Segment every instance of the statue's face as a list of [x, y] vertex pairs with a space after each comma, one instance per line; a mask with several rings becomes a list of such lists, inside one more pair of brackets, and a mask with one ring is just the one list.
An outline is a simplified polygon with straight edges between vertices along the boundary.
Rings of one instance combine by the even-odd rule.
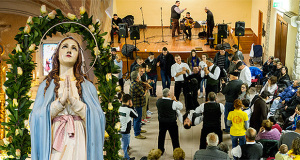
[[59, 53], [59, 59], [60, 65], [69, 66], [74, 66], [74, 65], [77, 60], [79, 51], [79, 47], [77, 43], [77, 42], [72, 39], [68, 39], [64, 41], [63, 41], [61, 45], [60, 44]]

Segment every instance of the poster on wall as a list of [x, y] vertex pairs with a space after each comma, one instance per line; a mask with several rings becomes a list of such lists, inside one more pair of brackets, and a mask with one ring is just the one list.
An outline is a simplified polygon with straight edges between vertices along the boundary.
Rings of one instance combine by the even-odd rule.
[[55, 43], [46, 43], [48, 44], [43, 44], [43, 70], [44, 76], [47, 76], [50, 71], [52, 70], [52, 56], [55, 51], [55, 50], [57, 46], [57, 44]]

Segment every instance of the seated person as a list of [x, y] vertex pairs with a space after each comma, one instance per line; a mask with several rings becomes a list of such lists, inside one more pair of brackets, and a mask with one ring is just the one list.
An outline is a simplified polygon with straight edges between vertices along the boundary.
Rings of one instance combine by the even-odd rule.
[[277, 121], [276, 121], [274, 116], [270, 116], [268, 119], [273, 123], [272, 129], [276, 128], [281, 134], [282, 130], [282, 129], [278, 123], [277, 125]]
[[243, 61], [244, 59], [244, 57], [241, 51], [239, 51], [239, 49], [238, 45], [235, 44], [232, 46], [232, 50], [234, 54], [234, 57], [237, 57], [239, 60]]
[[296, 128], [296, 124], [300, 119], [300, 104], [298, 104], [295, 110], [295, 113], [287, 119], [286, 120], [283, 127], [285, 130], [295, 130]]
[[262, 71], [263, 69], [263, 75], [264, 77], [269, 74], [272, 70], [273, 68], [273, 64], [274, 56], [270, 56], [267, 61], [263, 64]]
[[294, 81], [292, 85], [288, 87], [282, 92], [278, 95], [278, 97], [274, 100], [272, 106], [271, 104], [270, 112], [268, 117], [272, 115], [274, 115], [275, 111], [278, 109], [279, 109], [284, 106], [284, 104], [288, 102], [294, 95], [297, 91], [299, 87], [300, 83], [300, 81], [296, 81], [298, 80]]
[[269, 120], [263, 120], [262, 125], [262, 126], [259, 131], [259, 132], [256, 137], [256, 140], [264, 139], [275, 140], [279, 140], [281, 135], [279, 131], [276, 128], [272, 129], [273, 123]]
[[196, 152], [193, 159], [196, 160], [217, 160], [215, 159], [222, 160], [220, 159], [228, 160], [230, 159], [228, 155], [229, 154], [224, 153], [224, 152], [219, 150], [217, 146], [219, 142], [218, 135], [214, 133], [209, 133], [206, 138], [207, 146], [207, 148], [205, 149], [201, 149], [197, 151]]
[[[191, 30], [193, 28], [194, 28], [195, 23], [191, 17], [190, 14], [190, 12], [188, 12], [187, 11], [186, 16], [184, 19], [184, 26], [183, 31], [186, 35], [186, 38], [190, 40], [191, 40], [191, 35], [192, 37]], [[188, 34], [187, 32], [186, 30], [188, 30]]]
[[278, 88], [277, 83], [276, 85], [277, 81], [277, 77], [275, 76], [271, 76], [263, 87], [260, 93], [260, 94], [264, 91], [269, 91], [271, 95], [267, 101], [265, 102], [267, 103], [271, 102], [273, 100], [275, 93]]
[[173, 152], [173, 156], [174, 160], [184, 160], [185, 158], [185, 152], [180, 148], [176, 148]]
[[289, 157], [293, 158], [295, 160], [299, 160], [300, 158], [300, 137], [299, 137], [295, 139], [294, 139], [292, 143], [292, 147], [290, 151], [288, 153]]
[[286, 120], [287, 119], [295, 113], [295, 110], [298, 104], [300, 104], [300, 90], [298, 90], [294, 96], [287, 102], [285, 107], [281, 109], [281, 113], [283, 120]]
[[141, 160], [159, 160], [162, 154], [162, 151], [159, 149], [152, 149], [149, 153], [147, 157], [145, 156], [140, 159]]
[[218, 145], [219, 150], [224, 152], [224, 153], [228, 154], [229, 148], [229, 147], [226, 143], [222, 142]]
[[258, 159], [262, 158], [263, 154], [263, 147], [261, 143], [256, 143], [255, 140], [256, 135], [256, 131], [255, 129], [250, 127], [250, 128], [247, 129], [246, 134], [246, 144], [239, 146], [239, 145], [231, 150], [231, 154], [235, 157], [237, 157], [241, 159]]
[[114, 43], [114, 33], [116, 32], [118, 36], [118, 43], [121, 43], [119, 33], [118, 34], [119, 30], [119, 26], [118, 26], [121, 22], [122, 24], [122, 19], [117, 16], [119, 15], [115, 14], [113, 15], [112, 24], [112, 29], [110, 33], [111, 37], [111, 43]]
[[276, 153], [275, 158], [277, 160], [292, 160], [291, 156], [290, 158], [287, 153], [288, 153], [288, 146], [286, 144], [282, 144], [280, 147], [278, 152]]
[[279, 142], [279, 145], [284, 144], [286, 144], [288, 146], [289, 150], [292, 148], [292, 141], [298, 137], [300, 137], [300, 121], [297, 121], [296, 128], [296, 130], [295, 131], [291, 131], [285, 132], [281, 135]]
[[288, 68], [285, 66], [284, 65], [281, 69], [280, 76], [279, 76], [277, 84], [279, 89], [283, 90], [284, 89], [290, 85], [290, 78], [288, 74]]

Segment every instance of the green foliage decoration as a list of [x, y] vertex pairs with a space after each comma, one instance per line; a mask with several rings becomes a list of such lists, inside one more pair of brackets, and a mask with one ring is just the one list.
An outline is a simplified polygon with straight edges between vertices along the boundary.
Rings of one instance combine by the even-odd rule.
[[111, 58], [110, 48], [103, 46], [105, 40], [103, 37], [108, 33], [100, 31], [100, 20], [93, 24], [92, 15], [90, 18], [85, 11], [80, 11], [81, 17], [79, 18], [69, 13], [67, 16], [63, 15], [60, 9], [57, 9], [47, 14], [46, 11], [41, 11], [42, 15], [38, 17], [29, 17], [26, 26], [19, 29], [21, 31], [14, 37], [18, 44], [16, 47], [9, 55], [7, 62], [11, 67], [9, 72], [7, 72], [7, 80], [4, 84], [6, 87], [6, 95], [8, 96], [6, 109], [9, 111], [9, 122], [2, 123], [7, 132], [4, 145], [0, 146], [0, 150], [6, 153], [6, 154], [11, 157], [6, 159], [18, 159], [25, 160], [31, 152], [30, 129], [26, 126], [25, 122], [29, 117], [31, 111], [30, 107], [33, 102], [30, 98], [31, 97], [29, 93], [32, 81], [32, 73], [36, 66], [33, 60], [33, 54], [38, 47], [42, 37], [48, 29], [58, 23], [65, 22], [77, 22], [89, 28], [93, 33], [96, 39], [98, 45], [98, 49], [90, 32], [80, 25], [66, 23], [66, 24], [59, 25], [47, 32], [47, 36], [51, 37], [59, 32], [65, 34], [69, 32], [80, 34], [87, 43], [87, 49], [91, 51], [92, 57], [97, 58], [94, 67], [94, 73], [98, 80], [97, 84], [102, 108], [105, 113], [106, 119], [106, 134], [104, 146], [104, 150], [106, 154], [103, 159], [112, 160], [120, 159], [118, 152], [121, 148], [120, 137], [118, 133], [119, 129], [119, 115], [118, 110], [121, 105], [115, 96], [119, 90], [117, 84], [118, 78], [112, 74], [120, 72], [120, 68], [114, 64]]

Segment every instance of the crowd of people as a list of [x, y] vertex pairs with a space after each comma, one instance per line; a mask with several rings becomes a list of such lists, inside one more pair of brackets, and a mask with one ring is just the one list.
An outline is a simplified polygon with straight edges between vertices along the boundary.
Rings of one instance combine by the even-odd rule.
[[[186, 62], [178, 55], [173, 56], [165, 46], [157, 58], [151, 51], [146, 61], [138, 56], [130, 68], [131, 74], [130, 88], [128, 94], [123, 94], [121, 100], [120, 114], [122, 141], [125, 159], [131, 159], [127, 153], [129, 146], [131, 123], [133, 117], [133, 127], [135, 138], [144, 140], [146, 131], [141, 129], [142, 124], [147, 123], [151, 113], [149, 109], [149, 97], [157, 97], [156, 88], [159, 68], [162, 82], [162, 97], [157, 99], [156, 104], [158, 112], [159, 131], [158, 140], [158, 149], [150, 152], [148, 157], [154, 153], [159, 157], [165, 153], [164, 143], [167, 130], [170, 135], [174, 151], [178, 149], [184, 153], [180, 147], [177, 118], [186, 130], [203, 122], [200, 140], [199, 150], [194, 154], [194, 159], [229, 159], [228, 146], [223, 141], [223, 134], [230, 134], [232, 145], [231, 155], [236, 159], [255, 159], [273, 157], [286, 157], [296, 159], [300, 157], [300, 92], [299, 88], [300, 84], [298, 80], [291, 81], [288, 75], [287, 67], [283, 66], [279, 59], [270, 56], [260, 69], [262, 90], [254, 97], [250, 96], [249, 89], [252, 85], [253, 74], [251, 68], [244, 63], [244, 57], [235, 44], [232, 48], [233, 53], [229, 53], [222, 47], [213, 59], [206, 54], [197, 55], [196, 51], [192, 50]], [[114, 53], [112, 58], [122, 71], [121, 55]], [[225, 95], [225, 104], [217, 102], [217, 95]], [[124, 85], [121, 72], [118, 76], [123, 91]], [[174, 91], [170, 90], [172, 76], [175, 81]], [[222, 114], [224, 114], [225, 130], [221, 128]], [[205, 103], [199, 104], [198, 98], [205, 98]], [[179, 101], [182, 92], [184, 99], [184, 104]]]

